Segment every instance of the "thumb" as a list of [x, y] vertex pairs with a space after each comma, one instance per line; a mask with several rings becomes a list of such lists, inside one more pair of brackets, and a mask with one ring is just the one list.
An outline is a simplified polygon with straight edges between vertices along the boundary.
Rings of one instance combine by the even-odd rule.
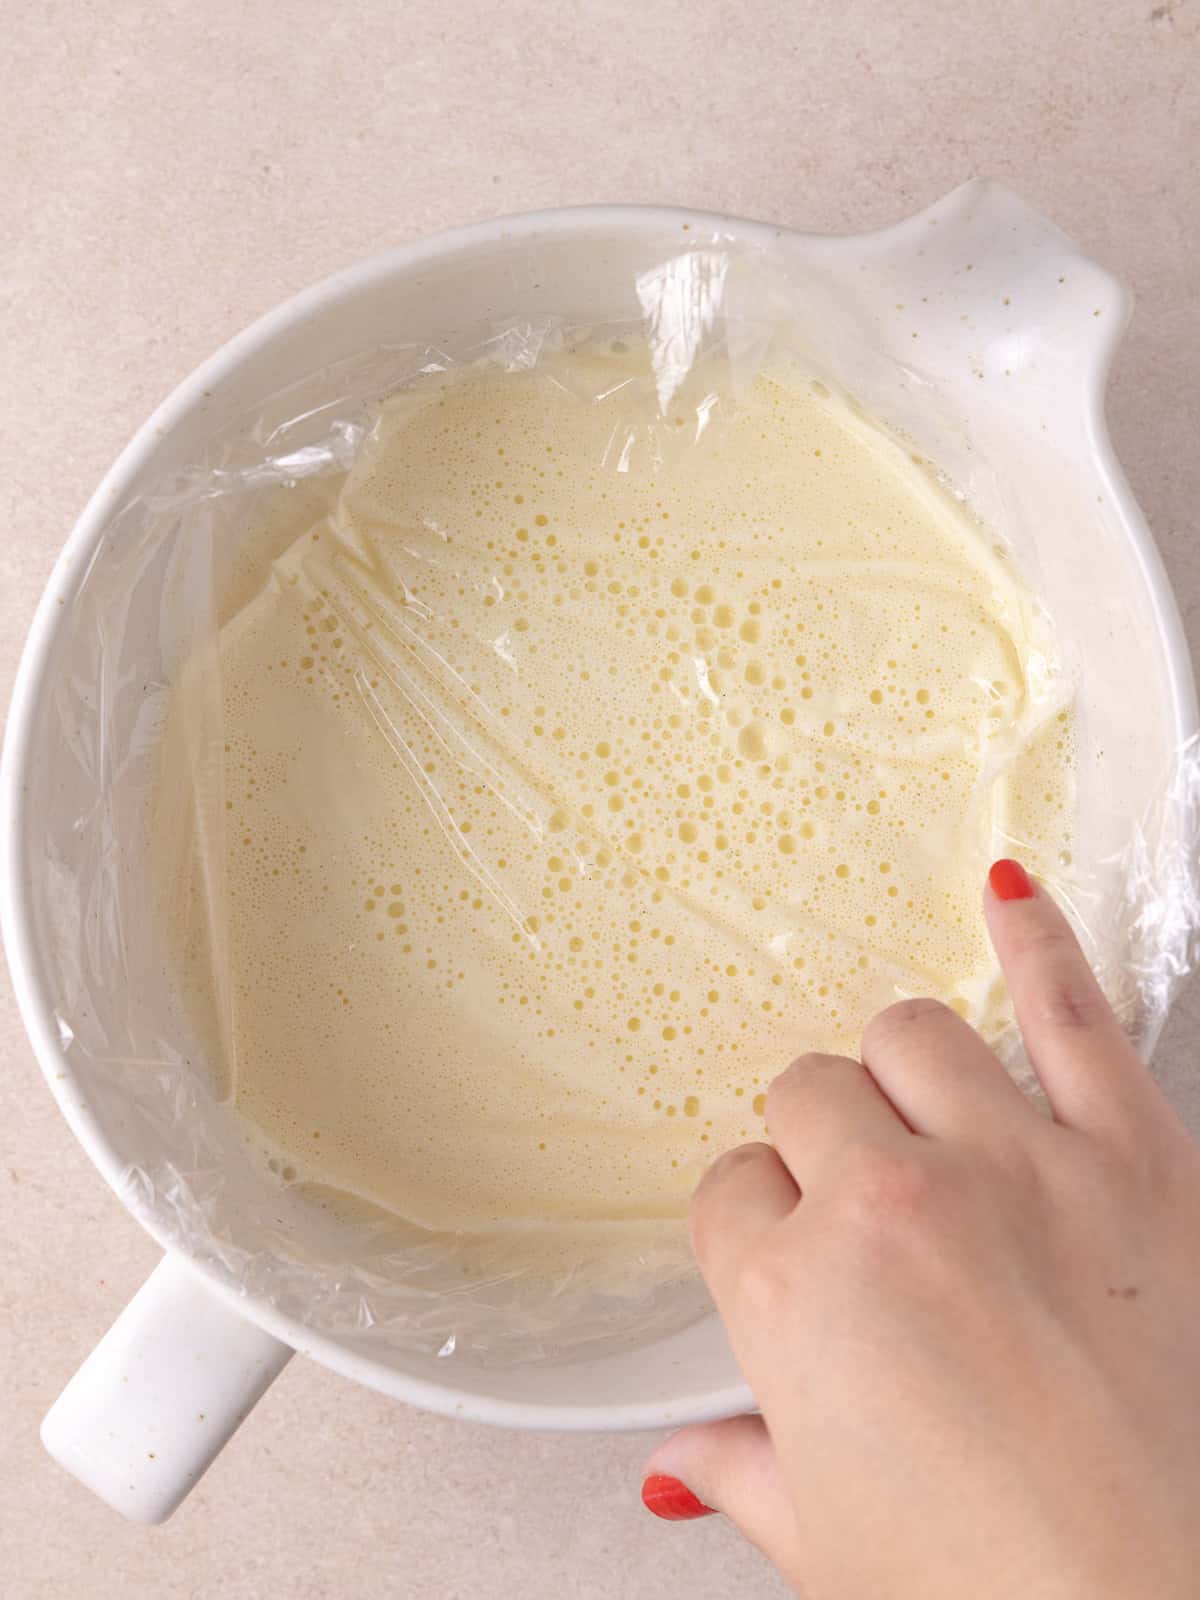
[[659, 1445], [646, 1463], [642, 1498], [648, 1509], [668, 1520], [685, 1520], [715, 1511], [722, 1513], [785, 1574], [795, 1551], [795, 1513], [764, 1421], [755, 1414], [684, 1428]]

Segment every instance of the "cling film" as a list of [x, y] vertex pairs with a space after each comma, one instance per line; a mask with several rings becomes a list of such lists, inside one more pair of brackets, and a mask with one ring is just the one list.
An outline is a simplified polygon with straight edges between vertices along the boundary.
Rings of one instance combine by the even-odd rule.
[[[1014, 850], [1064, 898], [1133, 1034], [1148, 1038], [1194, 953], [1195, 752], [1185, 753], [1121, 856], [1097, 857], [1082, 817], [1103, 779], [1077, 721], [1078, 661], [1070, 623], [1039, 593], [1039, 564], [973, 511], [971, 492], [841, 386], [751, 262], [712, 240], [638, 279], [641, 320], [504, 325], [466, 349], [378, 351], [239, 422], [204, 462], [128, 511], [123, 590], [155, 589], [165, 673], [141, 742], [104, 779], [149, 832], [148, 883], [136, 904], [110, 853], [97, 859], [118, 926], [151, 925], [177, 998], [178, 1044], [91, 1038], [101, 1072], [175, 1145], [129, 1175], [168, 1207], [188, 1248], [303, 1321], [372, 1342], [506, 1365], [662, 1334], [704, 1311], [683, 1226], [689, 1193], [715, 1153], [764, 1134], [765, 1087], [801, 1052], [855, 1053], [867, 1017], [906, 994], [938, 994], [983, 1031], [1028, 1080], [978, 901], [987, 861]], [[94, 989], [122, 941], [103, 937], [79, 959], [78, 994]], [[108, 671], [123, 640], [108, 600]]]

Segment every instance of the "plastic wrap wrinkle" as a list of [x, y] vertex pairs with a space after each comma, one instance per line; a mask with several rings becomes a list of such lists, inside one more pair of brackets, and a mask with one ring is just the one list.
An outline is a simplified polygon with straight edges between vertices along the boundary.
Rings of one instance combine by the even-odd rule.
[[[132, 1149], [125, 1185], [135, 1210], [169, 1215], [176, 1240], [229, 1281], [309, 1326], [362, 1345], [487, 1365], [558, 1359], [662, 1336], [706, 1311], [682, 1225], [688, 1189], [721, 1145], [762, 1133], [761, 1095], [773, 1073], [804, 1048], [852, 1048], [863, 1007], [934, 987], [999, 1042], [1028, 1081], [978, 925], [963, 922], [963, 960], [880, 944], [888, 888], [941, 895], [946, 836], [901, 821], [870, 862], [830, 855], [818, 895], [794, 902], [763, 892], [807, 846], [801, 775], [819, 812], [825, 764], [891, 774], [933, 813], [944, 767], [976, 818], [952, 846], [979, 874], [1001, 844], [1023, 853], [1067, 903], [1133, 1036], [1147, 1048], [1197, 954], [1200, 758], [1193, 740], [1121, 847], [1088, 854], [1087, 807], [1103, 804], [1104, 770], [1087, 764], [1098, 739], [1084, 726], [1061, 843], [1029, 773], [1056, 775], [1080, 677], [1070, 618], [1042, 603], [1039, 579], [1054, 572], [1053, 538], [971, 446], [970, 431], [917, 366], [874, 355], [863, 315], [830, 278], [795, 277], [714, 237], [642, 271], [609, 321], [523, 320], [474, 331], [457, 347], [383, 347], [314, 374], [223, 426], [209, 454], [121, 511], [79, 596], [80, 658], [56, 694], [64, 748], [93, 798], [47, 857], [57, 925], [73, 932], [60, 1024]], [[271, 1098], [259, 1014], [303, 1010], [308, 994], [273, 996], [247, 980], [277, 949], [320, 947], [321, 896], [340, 870], [352, 874], [364, 930], [343, 942], [364, 966], [429, 912], [420, 874], [461, 872], [453, 895], [478, 902], [451, 1011], [457, 1042], [523, 1062], [526, 1034], [506, 1020], [521, 1005], [588, 1059], [573, 1005], [552, 1011], [569, 906], [581, 906], [578, 942], [616, 929], [623, 896], [657, 949], [646, 987], [592, 1041], [613, 1088], [557, 1068], [545, 1039], [536, 1058], [552, 1171], [579, 1175], [575, 1193], [538, 1175], [529, 1100], [508, 1127], [494, 1104], [476, 1130], [472, 1087], [447, 1088], [453, 1051], [438, 1056], [442, 1118], [404, 1148], [412, 1167], [372, 1184], [326, 1129], [292, 1127]], [[735, 528], [728, 451], [744, 450], [748, 523], [785, 499], [794, 462], [753, 445], [747, 426], [805, 395], [796, 437], [829, 424], [853, 463], [857, 440], [882, 476], [917, 467], [907, 491], [942, 554], [902, 560], [882, 548], [798, 557], [749, 535], [731, 558], [702, 540], [704, 493]], [[898, 609], [910, 596], [944, 631], [959, 627], [967, 605], [991, 607], [975, 680], [909, 693], [895, 662], [869, 661], [871, 691], [810, 684], [811, 654], [791, 640], [786, 674], [766, 660], [768, 637], [831, 604], [848, 636], [908, 638]], [[487, 392], [507, 475], [506, 405], [533, 420], [523, 482], [552, 469], [579, 476], [538, 506], [482, 496], [481, 529], [515, 553], [488, 557], [463, 519], [461, 486], [428, 471], [411, 526], [394, 513], [440, 445], [430, 419], [438, 406], [484, 428], [471, 396]], [[304, 909], [273, 928], [243, 884], [238, 831], [265, 790], [287, 798], [286, 770], [316, 799], [272, 820], [275, 841], [293, 830]], [[231, 693], [268, 681], [257, 643], [295, 604], [295, 637], [318, 641], [272, 702], [277, 737], [257, 773], [231, 726]], [[731, 756], [714, 755], [709, 784], [654, 767], [689, 748], [662, 731], [663, 756], [617, 759], [616, 729], [645, 715], [720, 727]], [[333, 831], [314, 836], [314, 816], [376, 832], [359, 856], [383, 859], [386, 812], [369, 812], [382, 750], [404, 780], [403, 823], [421, 850], [378, 884]], [[802, 1038], [792, 1026], [807, 952], [829, 942], [852, 1000]], [[697, 569], [656, 568], [655, 502], [697, 528]], [[647, 791], [688, 790], [658, 865], [648, 863]], [[608, 570], [588, 550], [598, 506], [610, 498], [626, 512]], [[868, 870], [884, 908], [869, 929], [832, 910]], [[647, 1104], [670, 1079], [670, 1122], [612, 1108], [639, 1072]], [[452, 1163], [453, 1204], [418, 1188], [420, 1148]], [[626, 982], [613, 971], [570, 979], [586, 1016]], [[303, 971], [301, 983], [328, 987], [330, 1014], [366, 1004], [350, 979]], [[327, 723], [286, 720], [316, 678], [331, 684]], [[614, 1205], [615, 1179], [584, 1203], [594, 1161], [629, 1172], [628, 1211]], [[513, 1150], [509, 1210], [495, 1204], [485, 1157]], [[586, 676], [619, 637], [620, 660], [603, 695]], [[1000, 708], [972, 744], [963, 700]], [[714, 1091], [716, 1048], [749, 1058]], [[445, 1007], [435, 981], [410, 977], [404, 994]], [[709, 826], [727, 788], [738, 829]], [[522, 1001], [512, 975], [529, 961], [540, 975]], [[553, 753], [576, 736], [571, 721], [590, 731], [568, 764]], [[327, 760], [304, 766], [307, 737], [326, 739]], [[374, 1082], [355, 1060], [345, 1074], [364, 1095]], [[554, 652], [559, 672], [546, 676], [530, 649]], [[890, 732], [875, 702], [906, 706]], [[561, 563], [561, 598], [538, 584]], [[537, 583], [518, 565], [537, 544]], [[574, 447], [564, 469], [532, 466]], [[582, 1134], [569, 1119], [592, 1095]], [[484, 993], [509, 1010], [473, 1011]], [[136, 869], [150, 839], [154, 873]]]

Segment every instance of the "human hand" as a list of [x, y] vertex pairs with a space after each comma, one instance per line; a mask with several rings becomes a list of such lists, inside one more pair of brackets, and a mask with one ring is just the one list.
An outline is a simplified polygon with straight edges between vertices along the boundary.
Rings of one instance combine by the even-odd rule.
[[906, 1001], [877, 1015], [863, 1033], [862, 1060], [805, 1055], [771, 1084], [766, 1115], [774, 1147], [751, 1143], [718, 1159], [698, 1187], [690, 1212], [694, 1250], [762, 1415], [686, 1428], [658, 1447], [647, 1465], [646, 1504], [671, 1518], [720, 1509], [808, 1600], [1082, 1600], [1195, 1600], [1200, 1577], [1200, 1156], [1126, 1040], [1062, 914], [1013, 862], [991, 871], [985, 911], [1030, 1057], [1054, 1116], [1048, 1119], [1016, 1087], [994, 1054], [955, 1012], [930, 1000]]

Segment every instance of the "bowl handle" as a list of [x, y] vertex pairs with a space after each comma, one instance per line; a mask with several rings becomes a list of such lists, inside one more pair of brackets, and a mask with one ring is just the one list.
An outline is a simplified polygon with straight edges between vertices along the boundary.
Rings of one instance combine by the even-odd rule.
[[293, 1350], [229, 1307], [182, 1258], [167, 1255], [78, 1370], [44, 1418], [40, 1434], [45, 1448], [63, 1466], [115, 1510], [138, 1523], [160, 1523], [172, 1514], [292, 1355]]

